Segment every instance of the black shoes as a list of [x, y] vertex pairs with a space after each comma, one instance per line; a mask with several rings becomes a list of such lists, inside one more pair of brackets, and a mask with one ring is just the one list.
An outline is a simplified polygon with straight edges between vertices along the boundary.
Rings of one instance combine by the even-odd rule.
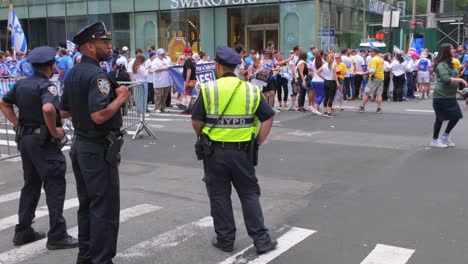
[[234, 248], [233, 245], [229, 246], [224, 245], [219, 242], [216, 236], [214, 237], [213, 237], [212, 241], [212, 245], [217, 248], [221, 250], [221, 251], [228, 252], [233, 252]]
[[27, 227], [29, 228], [19, 231], [15, 230], [15, 233], [13, 238], [13, 242], [15, 246], [18, 246], [33, 242], [39, 240], [40, 240], [46, 237], [46, 234], [42, 232], [37, 232], [31, 227]]
[[67, 235], [62, 239], [57, 241], [49, 240], [48, 241], [46, 245], [46, 247], [48, 250], [52, 250], [67, 249], [74, 248], [78, 247], [78, 240], [74, 238], [71, 236]]
[[268, 243], [260, 246], [255, 246], [256, 248], [257, 254], [264, 254], [274, 249], [275, 249], [278, 244], [279, 243], [275, 240], [270, 240]]

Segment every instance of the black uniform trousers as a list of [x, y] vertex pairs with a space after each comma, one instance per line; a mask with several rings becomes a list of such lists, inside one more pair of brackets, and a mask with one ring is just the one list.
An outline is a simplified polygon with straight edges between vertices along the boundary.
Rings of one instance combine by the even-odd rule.
[[63, 216], [63, 210], [66, 188], [66, 182], [65, 178], [66, 170], [66, 165], [65, 158], [60, 149], [58, 149], [56, 144], [50, 143], [41, 144], [39, 135], [32, 134], [24, 136], [20, 142], [20, 149], [24, 174], [24, 185], [21, 191], [19, 210], [19, 223], [16, 228], [16, 231], [21, 231], [30, 227], [35, 217], [36, 208], [40, 197], [42, 184], [44, 187], [49, 214], [50, 229], [47, 236], [49, 240], [61, 240], [67, 235], [66, 228], [66, 222]]
[[208, 195], [210, 200], [211, 212], [214, 222], [214, 226], [218, 241], [225, 246], [232, 246], [235, 240], [236, 230], [231, 198], [231, 183], [237, 192], [241, 202], [244, 220], [249, 235], [254, 241], [254, 245], [259, 246], [269, 243], [271, 239], [268, 233], [268, 229], [264, 225], [264, 220], [259, 199], [260, 195], [260, 188], [255, 173], [255, 169], [249, 160], [246, 151], [234, 149], [224, 149], [216, 147], [213, 154], [204, 160], [204, 165], [205, 175], [204, 180], [206, 184]]
[[78, 213], [79, 243], [78, 264], [111, 264], [116, 254], [117, 241], [119, 228], [120, 200], [118, 163], [109, 163], [105, 158], [107, 145], [92, 142], [76, 138], [72, 146], [71, 153], [71, 159], [74, 173], [76, 180], [78, 197], [80, 203]]

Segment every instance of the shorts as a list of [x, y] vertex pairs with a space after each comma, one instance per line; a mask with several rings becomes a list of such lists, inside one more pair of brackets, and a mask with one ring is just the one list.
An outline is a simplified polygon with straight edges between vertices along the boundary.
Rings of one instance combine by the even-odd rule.
[[379, 79], [374, 78], [373, 80], [369, 80], [369, 81], [366, 86], [365, 93], [368, 96], [382, 96], [383, 90], [383, 85], [384, 81]]
[[421, 84], [426, 84], [430, 83], [430, 77], [420, 76], [417, 77], [417, 82]]
[[457, 120], [463, 118], [463, 115], [456, 98], [434, 98], [433, 101], [433, 107], [436, 117], [439, 121], [453, 120]]
[[276, 90], [276, 86], [277, 82], [275, 78], [274, 80], [270, 80], [268, 81], [266, 86], [264, 86], [262, 92], [276, 91], [274, 90]]

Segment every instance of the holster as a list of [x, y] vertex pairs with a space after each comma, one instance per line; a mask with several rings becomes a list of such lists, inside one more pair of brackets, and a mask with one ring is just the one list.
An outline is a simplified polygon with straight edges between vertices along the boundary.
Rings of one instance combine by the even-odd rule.
[[195, 144], [195, 152], [198, 160], [203, 160], [204, 158], [209, 156], [212, 155], [213, 151], [213, 150], [210, 138], [205, 134], [201, 134]]
[[258, 164], [258, 159], [259, 147], [260, 145], [257, 140], [254, 133], [253, 135], [252, 133], [252, 137], [249, 143], [248, 153], [248, 157], [251, 162], [252, 162], [253, 166], [257, 166]]
[[21, 140], [24, 135], [24, 126], [22, 124], [18, 123], [17, 125], [13, 127], [13, 128], [15, 132], [15, 141], [17, 145], [17, 149], [20, 150], [20, 144]]
[[106, 160], [109, 162], [115, 162], [120, 163], [121, 158], [120, 153], [121, 148], [123, 144], [124, 140], [121, 134], [113, 132], [108, 132], [110, 133], [106, 137], [109, 143], [109, 144], [106, 151]]

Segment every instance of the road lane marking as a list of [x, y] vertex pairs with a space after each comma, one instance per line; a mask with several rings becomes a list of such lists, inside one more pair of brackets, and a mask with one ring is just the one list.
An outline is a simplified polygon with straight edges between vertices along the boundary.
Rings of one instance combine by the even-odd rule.
[[386, 245], [381, 244], [377, 244], [373, 251], [360, 263], [363, 264], [405, 264], [411, 257], [415, 250], [404, 248]]
[[286, 134], [290, 135], [299, 136], [303, 137], [302, 136], [310, 137], [316, 134], [318, 134], [322, 132], [320, 131], [307, 132], [300, 130], [296, 130], [292, 132], [289, 132]]
[[[7, 229], [16, 225], [18, 220], [18, 216], [17, 215], [13, 215], [2, 219], [0, 219], [0, 231]], [[67, 210], [78, 206], [79, 202], [78, 198], [74, 198], [65, 201], [63, 210]], [[41, 218], [49, 215], [48, 207], [46, 206], [42, 206], [44, 207], [37, 208], [35, 214], [35, 219]]]
[[21, 192], [12, 192], [14, 193], [3, 194], [5, 195], [0, 195], [0, 203], [2, 203], [18, 199], [20, 196]]
[[406, 112], [415, 112], [430, 113], [434, 113], [434, 110], [430, 110], [416, 109], [405, 109]]
[[268, 263], [297, 244], [301, 242], [316, 232], [315, 230], [304, 229], [302, 228], [293, 227], [283, 235], [278, 238], [278, 245], [276, 249], [269, 252], [265, 254], [260, 255], [256, 255], [256, 253], [251, 254], [245, 252], [254, 247], [251, 246], [243, 250], [223, 261], [218, 264], [264, 264]]
[[213, 227], [213, 221], [211, 217], [206, 217], [194, 222], [180, 226], [174, 229], [137, 244], [127, 249], [123, 252], [117, 254], [116, 258], [140, 258], [155, 254], [156, 251], [167, 248], [174, 247], [196, 235], [201, 230], [206, 228]]
[[[48, 251], [46, 248], [47, 239], [42, 239], [32, 243], [21, 246], [9, 251], [0, 254], [0, 264], [12, 264], [20, 262], [42, 254]], [[162, 209], [162, 207], [145, 204], [135, 206], [120, 211], [120, 223], [122, 223], [142, 215], [154, 212], [158, 210]], [[78, 227], [74, 227], [67, 230], [68, 234], [72, 236], [77, 237], [78, 233]]]
[[7, 146], [11, 146], [16, 147], [16, 141], [15, 143], [13, 139], [9, 141], [5, 140], [0, 140], [0, 145]]

